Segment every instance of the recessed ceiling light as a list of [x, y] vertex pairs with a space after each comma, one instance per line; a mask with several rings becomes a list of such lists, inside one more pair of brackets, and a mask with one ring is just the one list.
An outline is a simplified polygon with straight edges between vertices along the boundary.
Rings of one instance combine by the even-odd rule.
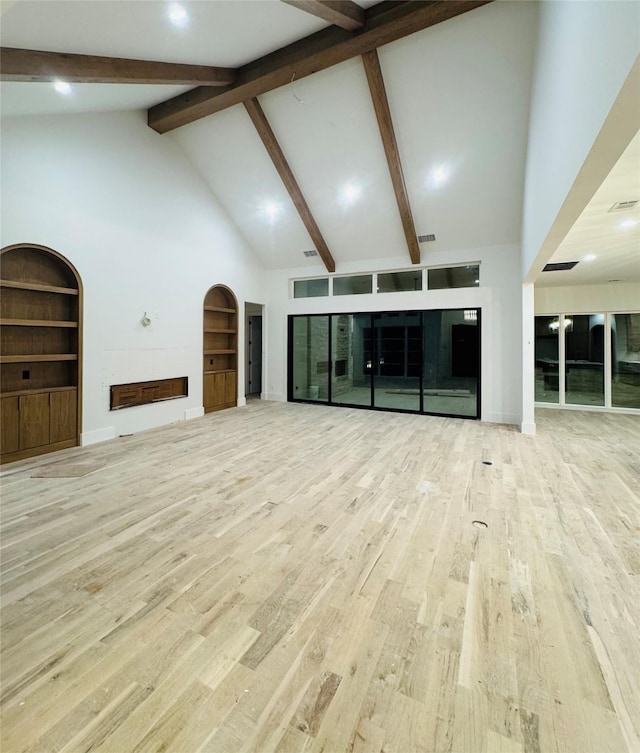
[[68, 82], [60, 80], [54, 81], [54, 89], [59, 93], [65, 95], [69, 95], [72, 91], [72, 87]]
[[591, 262], [593, 261], [598, 257], [594, 254], [590, 253], [590, 254], [585, 255], [582, 260], [586, 262]]
[[272, 222], [281, 214], [282, 208], [278, 203], [271, 201], [265, 204], [264, 208], [264, 212], [268, 220]]
[[622, 229], [626, 229], [634, 226], [638, 224], [638, 220], [631, 218], [627, 218], [629, 219], [622, 220], [618, 225], [618, 227]]
[[342, 191], [342, 195], [343, 203], [350, 204], [356, 201], [359, 197], [361, 193], [361, 188], [357, 185], [353, 183], [348, 183], [343, 187]]
[[445, 184], [449, 179], [451, 171], [448, 165], [444, 164], [433, 167], [429, 173], [427, 182], [430, 187], [437, 188]]
[[169, 6], [168, 13], [168, 18], [174, 25], [179, 26], [184, 26], [188, 21], [188, 15], [186, 9], [182, 5], [174, 3]]

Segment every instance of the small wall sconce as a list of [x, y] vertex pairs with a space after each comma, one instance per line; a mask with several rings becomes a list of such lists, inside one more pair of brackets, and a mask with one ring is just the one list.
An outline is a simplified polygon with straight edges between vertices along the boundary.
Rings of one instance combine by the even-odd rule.
[[151, 323], [151, 319], [147, 316], [147, 312], [146, 311], [140, 321], [143, 327], [148, 327]]

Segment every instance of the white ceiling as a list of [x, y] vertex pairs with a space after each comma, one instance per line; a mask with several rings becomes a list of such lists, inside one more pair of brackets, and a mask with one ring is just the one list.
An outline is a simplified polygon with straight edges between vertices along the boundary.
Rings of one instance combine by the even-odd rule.
[[[542, 287], [591, 284], [611, 281], [622, 282], [640, 282], [640, 131], [631, 142], [551, 258], [552, 263], [574, 261], [579, 262], [572, 270], [542, 273], [536, 284]], [[610, 211], [617, 202], [634, 200], [639, 202], [633, 209]]]
[[[430, 251], [451, 251], [520, 243], [528, 112], [536, 28], [536, 4], [499, 1], [381, 48], [379, 53], [417, 234], [436, 233], [436, 243], [422, 244], [422, 261], [428, 263]], [[359, 57], [259, 97], [260, 101], [337, 264], [337, 272], [343, 264], [404, 255], [409, 259], [362, 63]], [[19, 0], [3, 11], [1, 37], [3, 46], [236, 67], [329, 25], [278, 0], [193, 0], [182, 3], [189, 15], [189, 23], [177, 29], [166, 17], [170, 3], [151, 0]], [[161, 136], [178, 142], [257, 254], [269, 268], [308, 267], [310, 274], [321, 270], [318, 258], [304, 259], [303, 252], [314, 247], [243, 107], [237, 106]], [[71, 96], [59, 96], [49, 84], [5, 83], [1, 87], [2, 115], [18, 115], [143, 109], [183, 91], [184, 87], [89, 84], [73, 86]], [[348, 184], [361, 191], [358, 197], [345, 202], [342, 191]], [[264, 209], [270, 204], [278, 210], [271, 218]], [[363, 8], [377, 0], [358, 0]]]

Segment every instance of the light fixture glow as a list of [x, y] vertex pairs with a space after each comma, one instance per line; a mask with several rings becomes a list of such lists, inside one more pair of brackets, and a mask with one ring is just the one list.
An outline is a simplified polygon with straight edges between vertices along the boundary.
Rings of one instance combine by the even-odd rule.
[[54, 88], [59, 94], [67, 95], [71, 94], [72, 88], [68, 82], [60, 80], [54, 81]]
[[[560, 320], [556, 319], [548, 324], [550, 330], [555, 331], [559, 330], [559, 321]], [[564, 328], [566, 329], [572, 326], [573, 321], [570, 317], [565, 317], [564, 322]]]
[[595, 254], [591, 253], [589, 254], [588, 254], [583, 257], [583, 261], [587, 262], [591, 262], [595, 260], [597, 257]]
[[181, 5], [174, 3], [169, 6], [168, 15], [169, 20], [176, 26], [184, 26], [188, 21], [188, 15], [186, 9]]
[[428, 185], [432, 188], [438, 188], [446, 183], [450, 176], [451, 171], [448, 165], [444, 164], [433, 167], [429, 173], [427, 181]]
[[464, 310], [464, 320], [469, 321], [477, 321], [477, 310]]
[[618, 227], [622, 229], [626, 229], [634, 226], [638, 224], [638, 220], [631, 218], [627, 218], [629, 219], [622, 220], [618, 225]]
[[361, 194], [361, 188], [356, 184], [352, 183], [348, 183], [343, 187], [342, 192], [342, 197], [343, 203], [347, 204], [351, 204], [357, 200]]
[[264, 206], [264, 213], [269, 221], [272, 222], [280, 215], [282, 211], [282, 207], [277, 203], [272, 201], [268, 201]]

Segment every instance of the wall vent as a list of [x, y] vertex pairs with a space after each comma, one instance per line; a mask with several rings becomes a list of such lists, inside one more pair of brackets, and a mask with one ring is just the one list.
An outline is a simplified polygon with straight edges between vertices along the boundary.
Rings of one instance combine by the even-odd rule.
[[625, 201], [620, 201], [615, 203], [607, 212], [624, 211], [632, 209], [639, 203], [639, 200], [629, 200]]
[[542, 272], [560, 271], [564, 271], [573, 269], [578, 263], [578, 261], [571, 261], [569, 262], [549, 263], [543, 268]]
[[313, 249], [312, 250], [304, 251], [303, 253], [305, 257], [311, 257], [318, 256], [318, 254], [317, 250]]
[[435, 234], [429, 234], [425, 235], [419, 235], [417, 240], [421, 243], [427, 242], [431, 242], [436, 240]]

